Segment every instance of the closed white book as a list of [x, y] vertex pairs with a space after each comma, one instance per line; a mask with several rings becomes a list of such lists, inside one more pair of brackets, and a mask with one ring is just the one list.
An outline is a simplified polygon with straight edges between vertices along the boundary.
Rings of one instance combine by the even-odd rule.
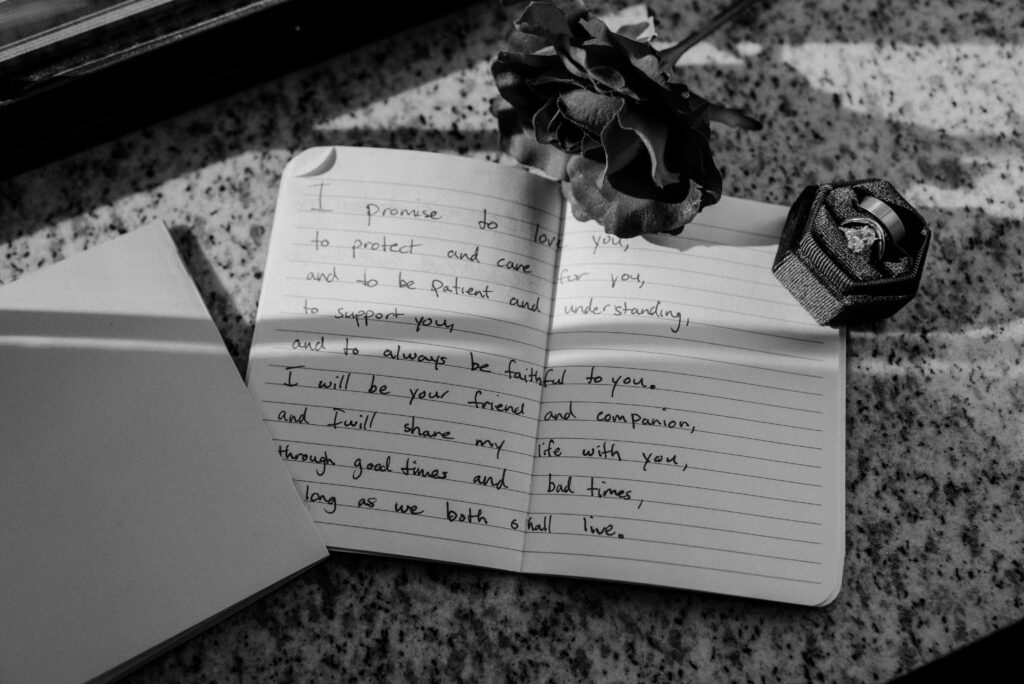
[[327, 553], [272, 444], [257, 410], [164, 226], [151, 224], [0, 287], [0, 680], [5, 683], [105, 681], [123, 673], [324, 558]]

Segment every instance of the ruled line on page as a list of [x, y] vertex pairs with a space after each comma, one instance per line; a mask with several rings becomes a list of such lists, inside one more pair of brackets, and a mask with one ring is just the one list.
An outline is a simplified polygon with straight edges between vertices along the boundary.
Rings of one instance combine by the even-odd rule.
[[[427, 306], [420, 304], [414, 305], [406, 304], [402, 313], [404, 317], [416, 312], [429, 312], [442, 315], [444, 321], [451, 317], [453, 325], [457, 320], [464, 325], [466, 321], [488, 321], [505, 325], [519, 329], [527, 329], [539, 334], [547, 334], [546, 328], [530, 325], [517, 325], [510, 323], [507, 319], [478, 313], [472, 316], [463, 316], [455, 318], [451, 309]], [[304, 318], [330, 321], [350, 318], [357, 321], [365, 316], [372, 319], [375, 314], [383, 316], [390, 312], [373, 310], [345, 309], [344, 312], [338, 310], [338, 314], [319, 314], [305, 315]], [[395, 306], [384, 300], [369, 300], [318, 295], [315, 299], [322, 302], [339, 302], [370, 305]], [[503, 342], [515, 342], [514, 338], [505, 337], [461, 327], [461, 332], [499, 339]], [[415, 319], [411, 321], [397, 320], [370, 320], [375, 325], [389, 324], [396, 325], [410, 325], [414, 327], [421, 325]], [[280, 310], [279, 315], [293, 317], [300, 313], [299, 311]], [[295, 294], [285, 296], [289, 299], [312, 299], [307, 295]], [[537, 349], [544, 349], [542, 345], [530, 345]], [[498, 306], [508, 306], [495, 301]]]
[[[777, 541], [789, 542], [811, 546], [819, 546], [823, 543], [818, 540], [761, 533], [718, 526], [702, 525], [634, 516], [618, 516], [608, 513], [602, 513], [601, 517], [607, 519], [681, 527], [718, 533], [731, 534], [744, 537], [755, 537]], [[580, 517], [580, 512], [573, 510], [557, 510], [547, 509], [537, 515], [555, 515], [567, 518]], [[721, 512], [734, 513], [733, 511], [710, 509], [704, 506], [704, 510], [709, 510], [716, 513]], [[780, 522], [801, 522], [783, 518]]]
[[[394, 456], [410, 458], [420, 456], [420, 452], [413, 452], [388, 449], [379, 449], [358, 445], [342, 445], [332, 442], [320, 442], [282, 438], [273, 438], [274, 442], [290, 445], [299, 444], [321, 448], [330, 448], [348, 452], [356, 451], [387, 456]], [[485, 463], [474, 464], [476, 467], [487, 468], [497, 471], [506, 470], [514, 474], [530, 476], [533, 470], [521, 470], [513, 468], [509, 463], [496, 463], [491, 464]], [[298, 465], [320, 466], [316, 461], [299, 461], [293, 458], [281, 456], [283, 462]], [[465, 464], [464, 460], [433, 455], [430, 461], [439, 461], [444, 463]], [[327, 464], [327, 468], [354, 469], [354, 464], [336, 463]], [[520, 455], [529, 455], [524, 453], [508, 451]]]
[[[493, 245], [487, 248], [491, 251], [513, 256], [552, 268], [555, 266], [555, 261], [543, 255], [537, 255]], [[433, 243], [439, 245], [443, 249], [451, 245], [455, 245], [470, 249], [479, 246], [479, 242], [456, 240], [449, 236], [444, 238], [434, 238]], [[308, 231], [314, 231], [314, 235], [320, 232], [336, 232], [345, 234], [358, 233], [379, 234], [375, 231], [338, 228], [322, 228], [311, 227], [302, 229]], [[391, 238], [428, 239], [420, 232], [410, 232], [390, 231], [382, 237]], [[338, 245], [324, 245], [317, 249], [332, 252], [351, 250], [352, 246]], [[438, 259], [443, 259], [447, 257], [439, 254], [421, 253], [426, 257]], [[290, 242], [293, 248], [304, 248], [307, 242]], [[493, 264], [479, 264], [494, 269], [499, 268]], [[340, 266], [346, 262], [333, 262]]]
[[[818, 560], [796, 558], [765, 553], [759, 553], [748, 551], [674, 541], [657, 539], [648, 539], [631, 537], [627, 540], [632, 544], [654, 544], [672, 547], [679, 549], [693, 549], [699, 551], [732, 554], [753, 558], [760, 558], [782, 561], [789, 563], [822, 566], [822, 562]], [[549, 533], [554, 536], [561, 537], [569, 536], [573, 537], [594, 538], [589, 533], [554, 531]]]
[[[324, 405], [311, 402], [288, 402], [270, 399], [262, 399], [261, 403], [299, 407], [319, 408], [326, 410], [337, 410], [349, 412], [355, 415], [364, 414], [378, 416], [386, 416], [401, 419], [411, 419], [419, 417], [426, 421], [499, 432], [517, 435], [523, 433], [513, 430], [508, 430], [481, 424], [425, 417], [417, 412], [401, 413], [376, 410], [345, 408], [330, 404]], [[336, 426], [329, 424], [303, 423], [309, 428], [328, 428], [334, 430], [356, 430], [361, 433], [380, 434], [394, 434], [400, 436], [411, 436], [392, 432], [365, 428]], [[273, 422], [285, 424], [297, 424], [293, 421], [283, 419], [265, 418], [265, 422]], [[444, 443], [460, 444], [459, 440], [449, 439]], [[516, 416], [524, 419], [524, 416]]]
[[[817, 521], [795, 518], [779, 515], [773, 515], [732, 509], [679, 502], [651, 501], [652, 504], [664, 505], [677, 509], [688, 509], [696, 511], [700, 511], [701, 519], [708, 514], [724, 514], [740, 516], [752, 519], [772, 521], [819, 527], [823, 524]], [[558, 514], [563, 516], [588, 514], [593, 512], [587, 509], [578, 506]], [[644, 518], [639, 517], [635, 514], [629, 516], [609, 514], [607, 518], [619, 517], [623, 520], [644, 522]], [[536, 506], [530, 511], [535, 515], [544, 515], [549, 514], [548, 509], [544, 507]], [[558, 497], [553, 494], [533, 493], [535, 497], [541, 496]], [[685, 523], [674, 523], [681, 526]], [[584, 501], [591, 501], [587, 497]]]
[[753, 577], [817, 585], [822, 583], [819, 581], [785, 576], [781, 576], [710, 566], [703, 566], [695, 564], [677, 562], [630, 556], [621, 556], [604, 553], [576, 553], [563, 551], [545, 550], [534, 550], [530, 554], [541, 555], [561, 555], [585, 558], [620, 560], [642, 564], [652, 564], [665, 565], [677, 568], [686, 568]]
[[[332, 200], [341, 200], [345, 202], [369, 202], [373, 203], [388, 202], [394, 202], [392, 198], [381, 196], [349, 195], [331, 192], [302, 193], [301, 196], [311, 200], [323, 197]], [[489, 211], [490, 217], [499, 218], [511, 221], [520, 222], [532, 227], [533, 222], [527, 222], [520, 215]], [[467, 211], [466, 204], [448, 204], [441, 202], [431, 201], [429, 206], [458, 211]], [[559, 221], [561, 217], [559, 213], [549, 211], [527, 202], [524, 206], [529, 209], [544, 213]], [[476, 195], [485, 199], [503, 199], [508, 202], [508, 198], [498, 198], [488, 195]], [[348, 181], [331, 178], [330, 181], [343, 183]], [[358, 216], [365, 217], [365, 212]], [[407, 187], [417, 187], [403, 184]], [[470, 192], [466, 194], [476, 194]]]
[[[713, 449], [699, 445], [686, 445], [657, 441], [648, 439], [642, 440], [637, 439], [631, 440], [618, 437], [614, 440], [618, 444], [634, 446], [646, 446], [690, 452], [700, 452], [710, 454], [714, 456], [727, 456], [737, 458], [762, 461], [783, 465], [790, 465], [804, 468], [821, 469], [819, 464], [791, 461]], [[574, 441], [584, 441], [593, 442], [596, 438], [592, 435], [582, 436], [569, 434], [549, 435], [545, 433], [541, 440]], [[563, 456], [564, 459], [572, 456]], [[639, 463], [643, 461], [633, 460]]]
[[[447, 349], [455, 351], [466, 351], [466, 346], [446, 345], [435, 342], [426, 342], [420, 341], [415, 338], [407, 338], [399, 340], [364, 334], [357, 334], [345, 332], [337, 332], [322, 330], [301, 329], [293, 328], [276, 328], [277, 332], [314, 335], [322, 335], [340, 338], [344, 337], [356, 339], [375, 340], [382, 342], [402, 342]], [[495, 340], [501, 343], [516, 344], [534, 349], [539, 352], [544, 350], [541, 345], [532, 344], [504, 336], [474, 331], [461, 331], [475, 337], [483, 337]], [[521, 358], [522, 362], [529, 363], [529, 359]], [[532, 327], [528, 327], [532, 331], [536, 332]]]
[[[698, 466], [687, 463], [686, 471], [707, 472], [781, 483], [807, 487], [820, 488], [824, 486], [819, 482], [810, 482], [765, 476], [754, 473], [748, 473]], [[615, 459], [617, 463], [648, 465], [653, 465], [642, 459], [619, 458]], [[570, 461], [577, 459], [593, 460], [594, 456], [574, 455], [562, 454], [559, 458], [564, 461]], [[804, 465], [787, 462], [781, 462], [787, 465]], [[770, 459], [757, 459], [775, 462]]]
[[[268, 364], [272, 367], [276, 367], [286, 371], [290, 370], [294, 372], [299, 370], [320, 373], [330, 373], [357, 376], [365, 378], [375, 376], [390, 381], [400, 381], [415, 382], [419, 379], [414, 376], [374, 373], [359, 371], [347, 371], [302, 365], [292, 366], [281, 364]], [[290, 383], [265, 381], [266, 385], [330, 391], [334, 389], [321, 385], [304, 385], [300, 383]], [[473, 390], [479, 387], [463, 383], [440, 381], [435, 381], [433, 385]], [[538, 402], [536, 398], [516, 393], [505, 389], [504, 394], [526, 401]], [[368, 390], [345, 390], [355, 393], [368, 393]]]
[[[373, 180], [362, 178], [327, 176], [323, 180], [338, 184], [352, 184], [385, 185], [391, 188], [410, 188], [465, 195], [487, 200], [495, 200], [522, 207], [526, 209], [544, 213], [557, 220], [561, 218], [559, 213], [547, 210], [531, 202], [527, 202], [492, 193], [469, 190], [463, 187], [456, 187], [387, 180]], [[462, 208], [468, 206], [462, 203], [448, 205], [453, 208]], [[314, 194], [304, 194], [303, 196], [311, 198], [317, 196]], [[377, 201], [383, 201], [382, 197]]]
[[[791, 392], [818, 397], [822, 396], [821, 392], [812, 392], [790, 389], [781, 386], [737, 380], [720, 376], [712, 376], [667, 369], [658, 367], [657, 372], [661, 374], [698, 379], [768, 389], [780, 392]], [[598, 367], [612, 371], [620, 371], [632, 373], [640, 373], [651, 369], [639, 367], [635, 365], [613, 365], [602, 364], [574, 365], [560, 364], [556, 367], [583, 370], [589, 368]], [[683, 394], [693, 394], [732, 401], [745, 402], [742, 398], [720, 395], [703, 394], [677, 388], [663, 387], [659, 390]], [[803, 411], [807, 409], [776, 404], [766, 404], [772, 407]], [[571, 383], [583, 386], [589, 386], [587, 382]], [[762, 404], [764, 402], [756, 402], [746, 401], [746, 403]], [[812, 412], [821, 413], [820, 409]]]
[[[633, 349], [618, 347], [590, 345], [582, 346], [572, 347], [549, 347], [548, 352], [571, 351], [578, 350], [620, 353], [632, 356], [643, 355], [653, 355], [669, 357], [677, 359], [689, 359], [739, 368], [744, 368], [794, 376], [817, 379], [823, 379], [823, 375], [819, 373], [804, 372], [746, 363], [742, 363], [698, 355], [666, 351], [659, 351], [641, 348]], [[551, 337], [572, 334], [573, 331], [552, 331]]]
[[[434, 276], [433, 272], [380, 265], [375, 268], [381, 271], [404, 275], [404, 274]], [[508, 289], [517, 291], [532, 295], [548, 296], [543, 289], [528, 288], [517, 285], [507, 285]], [[328, 267], [338, 267], [338, 263], [319, 260], [292, 260], [292, 263]], [[307, 271], [307, 276], [288, 276], [287, 280], [296, 280], [306, 282], [318, 282], [326, 287], [343, 285], [336, 281], [330, 283], [311, 280], [309, 276], [312, 271]], [[388, 291], [401, 291], [401, 286], [393, 283], [381, 283], [380, 287], [384, 287]], [[544, 277], [539, 274], [530, 273], [524, 275], [540, 278]], [[379, 303], [389, 303], [385, 300]]]
[[520, 553], [522, 548], [518, 545], [512, 546], [504, 546], [491, 543], [472, 541], [468, 540], [463, 537], [458, 537], [407, 531], [398, 529], [357, 525], [353, 523], [315, 519], [316, 523], [320, 524], [351, 528], [383, 533], [403, 535], [427, 539], [484, 547]]
[[[813, 322], [800, 321], [763, 314], [739, 311], [721, 306], [707, 306], [691, 302], [684, 302], [667, 298], [676, 290], [672, 287], [666, 287], [661, 290], [663, 296], [656, 300], [634, 296], [629, 299], [630, 304], [636, 303], [640, 305], [657, 303], [664, 304], [666, 308], [677, 307], [673, 310], [697, 309], [714, 313], [725, 313], [747, 319], [755, 319], [773, 322], [806, 326], [808, 329], [817, 330]], [[579, 312], [570, 309], [580, 309], [585, 308], [578, 304], [573, 304], [572, 301], [587, 301], [589, 306], [593, 307], [595, 297], [589, 293], [576, 296], [566, 295], [559, 299], [565, 310], [561, 313], [570, 314]], [[758, 334], [756, 330], [719, 325], [716, 327], [754, 334]], [[813, 343], [813, 339], [794, 335], [780, 337], [804, 342]], [[614, 294], [610, 294], [605, 297], [611, 300], [607, 305], [614, 306], [613, 301], [624, 301], [624, 297], [618, 297]], [[606, 304], [598, 304], [603, 308]]]
[[[602, 482], [606, 483], [610, 480], [616, 483], [649, 484], [655, 483], [660, 487], [668, 487], [688, 489], [747, 498], [754, 498], [804, 506], [820, 507], [824, 504], [819, 501], [808, 501], [726, 489], [659, 480], [609, 476]], [[573, 496], [591, 499], [593, 495], [585, 493], [566, 494], [562, 493], [538, 492], [535, 496], [564, 496], [568, 498]], [[561, 477], [571, 476], [576, 478], [579, 473], [556, 472], [550, 471], [533, 475], [537, 478], [546, 478], [550, 476]], [[648, 498], [638, 499], [642, 503], [647, 503], [665, 505], [674, 505], [673, 502]], [[634, 499], [617, 499], [613, 501], [633, 501]], [[597, 475], [588, 476], [597, 479]]]

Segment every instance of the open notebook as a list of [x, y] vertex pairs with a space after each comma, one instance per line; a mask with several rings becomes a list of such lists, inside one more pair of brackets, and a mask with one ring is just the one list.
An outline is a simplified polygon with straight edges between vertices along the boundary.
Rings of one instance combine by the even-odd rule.
[[786, 208], [728, 198], [706, 211], [678, 237], [620, 240], [571, 218], [557, 184], [515, 168], [442, 155], [379, 149], [318, 148], [302, 152], [284, 170], [247, 379], [278, 448], [328, 547], [473, 564], [509, 570], [654, 584], [811, 605], [827, 604], [839, 590], [844, 549], [844, 333], [819, 327], [773, 278], [770, 269]]
[[0, 682], [76, 682], [109, 680], [190, 635], [328, 555], [278, 459], [255, 406], [164, 226], [151, 224], [0, 287], [0, 504]]

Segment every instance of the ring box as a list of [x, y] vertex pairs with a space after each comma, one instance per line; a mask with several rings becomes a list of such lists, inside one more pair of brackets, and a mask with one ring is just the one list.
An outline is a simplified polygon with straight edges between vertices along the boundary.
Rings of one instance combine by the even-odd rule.
[[[887, 180], [872, 178], [852, 181], [809, 186], [804, 190], [790, 209], [772, 269], [776, 277], [820, 325], [838, 326], [872, 321], [891, 316], [914, 297], [920, 283], [931, 234], [924, 219]], [[864, 215], [858, 204], [868, 194], [882, 200], [896, 212], [906, 229], [906, 235], [900, 243], [891, 245], [881, 257], [852, 251], [840, 226], [842, 221]]]

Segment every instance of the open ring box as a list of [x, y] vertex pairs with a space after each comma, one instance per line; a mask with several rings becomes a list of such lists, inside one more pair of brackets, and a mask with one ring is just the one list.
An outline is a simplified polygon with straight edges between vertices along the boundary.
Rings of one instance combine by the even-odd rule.
[[[778, 279], [820, 325], [837, 326], [872, 321], [891, 316], [915, 296], [921, 279], [930, 236], [925, 220], [895, 189], [888, 181], [880, 179], [865, 179], [846, 182], [810, 186], [805, 189], [790, 209], [772, 269]], [[907, 232], [899, 244], [892, 240], [881, 257], [871, 251], [859, 253], [852, 250], [840, 225], [844, 220], [866, 216], [858, 203], [869, 195], [885, 202], [898, 216]]]

